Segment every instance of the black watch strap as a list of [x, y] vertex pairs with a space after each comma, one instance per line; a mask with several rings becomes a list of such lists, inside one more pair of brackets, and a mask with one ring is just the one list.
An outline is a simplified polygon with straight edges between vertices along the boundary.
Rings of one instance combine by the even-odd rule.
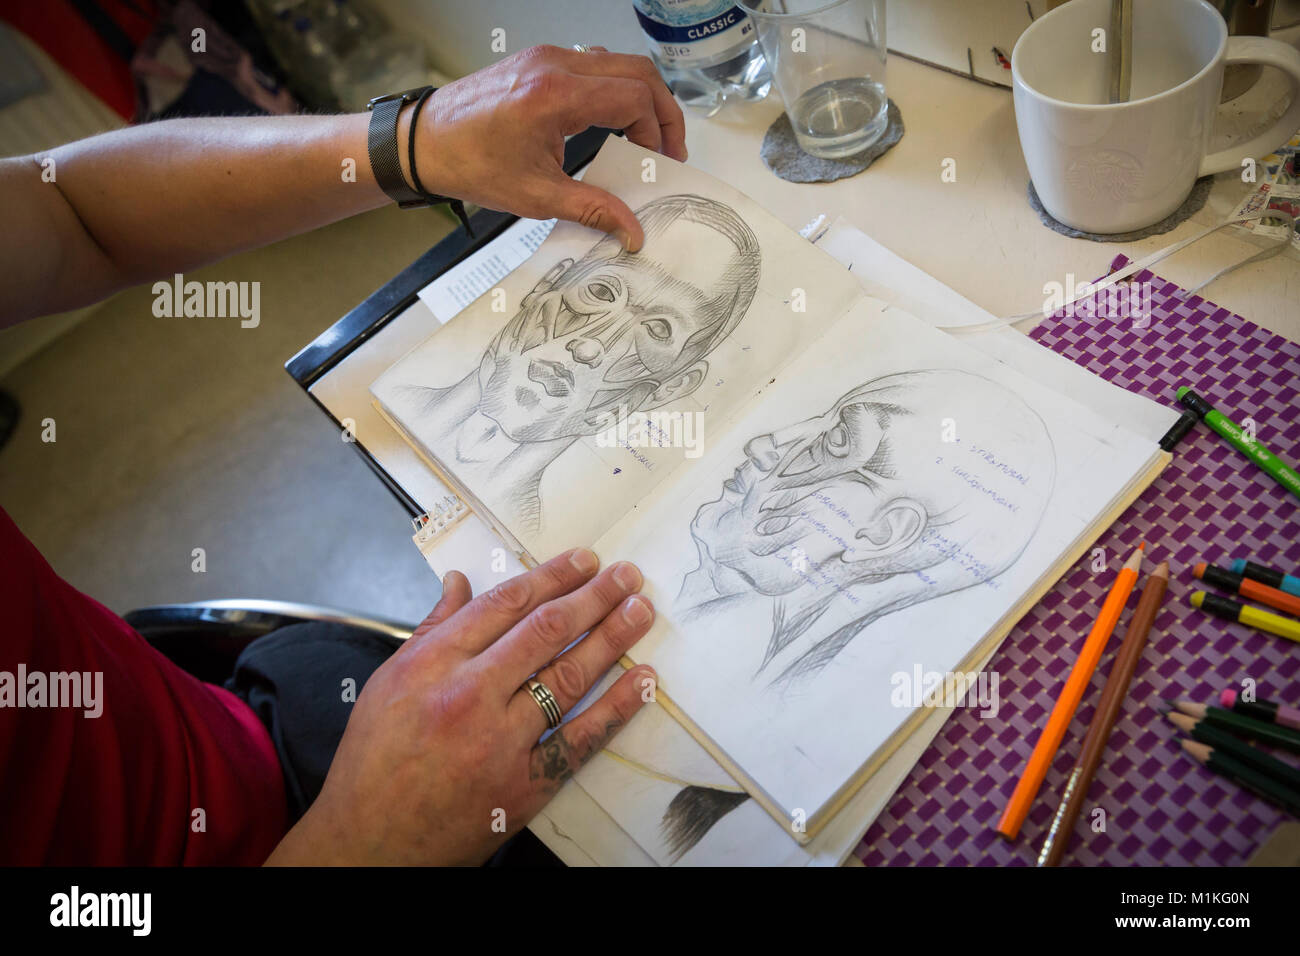
[[371, 114], [368, 129], [368, 154], [372, 171], [380, 188], [402, 208], [426, 206], [437, 199], [411, 189], [402, 173], [399, 155], [398, 122], [402, 107], [415, 100], [432, 87], [422, 87], [372, 99], [368, 104]]

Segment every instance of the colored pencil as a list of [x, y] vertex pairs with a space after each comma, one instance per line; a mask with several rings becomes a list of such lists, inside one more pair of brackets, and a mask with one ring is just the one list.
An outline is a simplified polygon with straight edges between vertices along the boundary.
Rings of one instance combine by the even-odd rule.
[[1230, 566], [1231, 571], [1266, 585], [1300, 597], [1300, 576], [1285, 573], [1254, 562], [1242, 559], [1235, 559]]
[[1204, 719], [1221, 728], [1246, 737], [1259, 740], [1295, 752], [1300, 752], [1300, 731], [1276, 724], [1257, 720], [1220, 708], [1183, 700], [1171, 702], [1176, 709], [1199, 720]]
[[1203, 743], [1185, 739], [1180, 742], [1184, 751], [1212, 771], [1234, 781], [1259, 796], [1285, 809], [1293, 815], [1300, 815], [1300, 797], [1288, 788], [1230, 756]]
[[1265, 722], [1271, 722], [1300, 731], [1300, 709], [1263, 700], [1245, 701], [1235, 689], [1228, 688], [1220, 693], [1220, 706], [1246, 716]]
[[1261, 610], [1248, 605], [1202, 591], [1192, 593], [1189, 600], [1192, 606], [1209, 612], [1216, 616], [1232, 622], [1236, 622], [1300, 643], [1300, 622]]
[[1168, 585], [1169, 570], [1167, 562], [1162, 562], [1148, 579], [1106, 682], [1098, 708], [1085, 736], [1080, 755], [1063, 792], [1061, 804], [1050, 827], [1038, 860], [1038, 866], [1058, 866], [1067, 849], [1074, 826], [1097, 768], [1105, 751], [1107, 741], [1122, 707], [1136, 665], [1144, 649], [1151, 626], [1159, 610]]
[[1300, 596], [1292, 595], [1241, 575], [1207, 563], [1202, 562], [1194, 566], [1194, 575], [1209, 584], [1224, 590], [1239, 593], [1242, 597], [1292, 615], [1300, 615]]
[[1014, 790], [996, 827], [998, 833], [1008, 839], [1014, 839], [1018, 834], [1095, 670], [1106, 644], [1133, 589], [1141, 563], [1145, 542], [1133, 552], [1120, 571], [1074, 664], [1046, 724], [1035, 745], [1025, 769]]
[[1256, 770], [1269, 776], [1300, 794], [1300, 770], [1241, 740], [1205, 720], [1199, 721], [1189, 715], [1179, 712], [1168, 712], [1166, 717], [1185, 734], [1196, 740], [1228, 754]]

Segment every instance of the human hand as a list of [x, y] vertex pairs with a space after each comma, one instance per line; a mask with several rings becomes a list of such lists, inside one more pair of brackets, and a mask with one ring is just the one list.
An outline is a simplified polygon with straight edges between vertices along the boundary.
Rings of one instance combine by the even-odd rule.
[[603, 190], [572, 179], [563, 172], [564, 138], [595, 126], [624, 130], [630, 141], [684, 161], [687, 157], [683, 114], [649, 57], [610, 53], [597, 46], [589, 53], [536, 45], [437, 90], [420, 113], [416, 135], [417, 172], [426, 190], [533, 219], [561, 218], [614, 234], [631, 252], [641, 248], [645, 235], [627, 204]]
[[[639, 666], [623, 674], [605, 694], [539, 744], [548, 722], [523, 683], [536, 672], [566, 714], [634, 642], [647, 632], [654, 616], [650, 602], [638, 594], [643, 578], [634, 565], [621, 561], [597, 574], [598, 558], [588, 550], [580, 549], [563, 554], [472, 599], [469, 584], [457, 571], [444, 576], [442, 599], [403, 647], [371, 675], [357, 701], [319, 797], [271, 855], [268, 865], [476, 864], [483, 861], [510, 836], [522, 829], [559, 789], [642, 706], [644, 682], [655, 677], [650, 667]], [[564, 651], [580, 634], [590, 631], [583, 640]]]

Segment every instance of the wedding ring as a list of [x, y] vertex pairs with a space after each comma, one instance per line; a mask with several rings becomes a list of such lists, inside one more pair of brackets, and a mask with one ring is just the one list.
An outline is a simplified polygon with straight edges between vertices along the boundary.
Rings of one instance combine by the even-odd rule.
[[525, 686], [545, 716], [550, 730], [560, 726], [563, 718], [557, 699], [547, 686], [535, 679], [530, 679]]
[[582, 53], [587, 53], [592, 52], [592, 48], [588, 44], [577, 43], [579, 44], [574, 44], [572, 48], [576, 51]]

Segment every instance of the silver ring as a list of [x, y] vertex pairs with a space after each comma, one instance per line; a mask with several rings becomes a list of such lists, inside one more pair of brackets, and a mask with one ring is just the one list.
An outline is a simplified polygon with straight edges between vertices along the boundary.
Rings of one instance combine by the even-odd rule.
[[547, 719], [549, 730], [560, 726], [562, 719], [562, 714], [557, 699], [547, 686], [535, 679], [530, 679], [525, 686]]
[[578, 52], [583, 53], [588, 53], [593, 51], [590, 45], [579, 43], [577, 44], [573, 44], [573, 49]]

